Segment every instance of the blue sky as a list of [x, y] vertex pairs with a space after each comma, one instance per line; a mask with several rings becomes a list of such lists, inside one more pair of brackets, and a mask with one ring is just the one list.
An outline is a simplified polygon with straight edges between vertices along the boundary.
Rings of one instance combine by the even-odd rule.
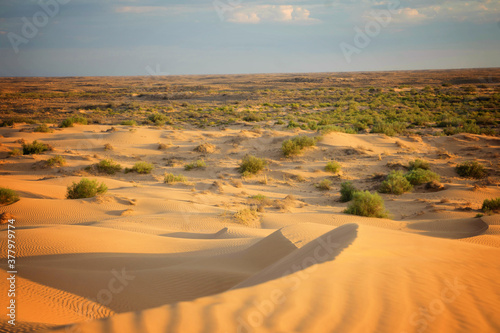
[[70, 76], [261, 73], [290, 72], [323, 72], [447, 68], [500, 67], [500, 1], [486, 0], [467, 1], [457, 0], [328, 0], [312, 1], [182, 0], [0, 0], [0, 76]]

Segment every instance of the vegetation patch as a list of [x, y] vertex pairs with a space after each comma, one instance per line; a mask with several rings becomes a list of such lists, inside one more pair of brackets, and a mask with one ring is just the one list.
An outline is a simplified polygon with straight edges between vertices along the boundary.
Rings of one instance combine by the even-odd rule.
[[187, 172], [188, 171], [195, 169], [202, 169], [206, 168], [206, 164], [204, 160], [197, 160], [193, 162], [185, 165], [184, 168]]
[[413, 185], [420, 185], [422, 184], [440, 180], [440, 176], [434, 172], [424, 169], [414, 169], [405, 174], [405, 178]]
[[50, 145], [39, 142], [35, 139], [31, 144], [27, 143], [23, 143], [22, 147], [23, 149], [23, 155], [40, 154], [46, 151], [48, 151], [52, 149]]
[[56, 155], [46, 160], [46, 165], [50, 167], [57, 165], [58, 166], [63, 166], [67, 163], [66, 162], [65, 158], [59, 155]]
[[318, 137], [311, 137], [303, 135], [296, 137], [287, 140], [282, 143], [282, 150], [283, 154], [287, 157], [295, 155], [299, 155], [302, 151], [302, 150], [306, 148], [315, 146], [319, 139]]
[[344, 212], [348, 214], [356, 215], [360, 216], [382, 218], [387, 218], [388, 216], [383, 199], [376, 193], [371, 193], [368, 191], [362, 191], [358, 192], [355, 192], [352, 201]]
[[34, 132], [48, 133], [52, 133], [54, 130], [46, 125], [45, 123], [38, 126], [34, 129]]
[[331, 161], [327, 163], [325, 167], [325, 171], [327, 171], [336, 174], [340, 172], [341, 168], [341, 164], [335, 161]]
[[172, 173], [165, 173], [164, 176], [164, 183], [168, 184], [172, 184], [180, 182], [181, 183], [185, 183], [187, 182], [187, 178], [184, 175], [180, 174], [175, 175]]
[[150, 163], [141, 161], [134, 164], [135, 165], [131, 168], [127, 168], [125, 169], [125, 173], [134, 172], [141, 174], [147, 174], [151, 173], [154, 168], [154, 165]]
[[98, 195], [106, 193], [108, 187], [103, 183], [98, 184], [97, 180], [90, 180], [86, 178], [82, 178], [78, 183], [74, 182], [69, 186], [67, 188], [67, 196], [66, 194], [67, 199], [74, 199], [89, 198], [94, 197]]
[[400, 195], [406, 192], [411, 191], [413, 187], [404, 175], [402, 171], [393, 170], [386, 178], [382, 183], [379, 190], [382, 193], [386, 193]]
[[459, 176], [469, 178], [474, 178], [478, 179], [483, 178], [487, 176], [487, 173], [484, 166], [478, 162], [476, 161], [467, 161], [456, 166], [455, 170]]
[[241, 174], [243, 174], [243, 176], [247, 176], [256, 174], [263, 170], [267, 165], [267, 161], [261, 158], [256, 157], [251, 155], [246, 155], [242, 160], [238, 169]]
[[353, 198], [355, 193], [359, 191], [350, 181], [348, 181], [341, 183], [340, 195], [341, 193], [340, 200], [342, 202], [347, 202], [352, 200]]
[[481, 209], [486, 213], [496, 212], [500, 211], [500, 197], [492, 199], [485, 199], [483, 202], [482, 207]]
[[0, 204], [4, 205], [8, 205], [16, 202], [20, 200], [19, 195], [13, 190], [8, 188], [0, 187]]

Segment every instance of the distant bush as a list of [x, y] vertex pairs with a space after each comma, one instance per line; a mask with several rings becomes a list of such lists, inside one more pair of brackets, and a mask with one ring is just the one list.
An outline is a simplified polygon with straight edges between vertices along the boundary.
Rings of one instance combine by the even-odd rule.
[[0, 126], [1, 127], [9, 127], [14, 125], [15, 123], [13, 119], [5, 119], [7, 120], [3, 120], [1, 125]]
[[251, 226], [256, 225], [259, 221], [259, 216], [256, 210], [252, 209], [247, 208], [240, 210], [234, 214], [234, 217], [238, 223], [248, 226]]
[[334, 161], [331, 161], [327, 163], [325, 167], [325, 171], [331, 172], [335, 174], [341, 171], [341, 166], [338, 162]]
[[34, 132], [51, 133], [54, 131], [53, 129], [48, 127], [45, 123], [38, 126], [34, 129]]
[[409, 165], [409, 170], [421, 169], [425, 170], [429, 170], [430, 168], [429, 162], [424, 160], [418, 159], [415, 160], [410, 162]]
[[455, 169], [458, 175], [462, 177], [478, 178], [484, 178], [487, 174], [487, 173], [484, 166], [476, 161], [468, 161], [461, 164], [457, 165]]
[[198, 146], [193, 150], [200, 153], [209, 154], [213, 153], [215, 152], [217, 148], [215, 145], [209, 143], [205, 143]]
[[266, 166], [267, 165], [267, 161], [261, 158], [256, 157], [251, 155], [246, 155], [242, 160], [238, 169], [240, 173], [241, 173], [245, 176], [256, 174], [263, 170]]
[[73, 127], [75, 123], [86, 125], [88, 124], [88, 120], [86, 118], [79, 116], [74, 116], [64, 119], [60, 125], [60, 127], [64, 128], [67, 127]]
[[387, 211], [386, 211], [383, 199], [376, 193], [371, 193], [367, 191], [354, 192], [352, 201], [344, 212], [350, 214], [361, 216], [370, 217], [384, 218], [388, 217]]
[[403, 123], [395, 122], [396, 123], [379, 122], [374, 125], [371, 131], [373, 133], [382, 133], [388, 136], [394, 136], [400, 134], [401, 134], [406, 131], [407, 127], [407, 125]]
[[94, 197], [99, 194], [104, 194], [107, 190], [107, 186], [103, 183], [99, 184], [96, 180], [90, 180], [86, 178], [82, 178], [79, 183], [73, 182], [72, 185], [68, 186], [67, 191], [67, 196], [66, 194], [67, 199], [74, 199], [89, 198]]
[[111, 144], [107, 143], [104, 145], [104, 150], [108, 151], [109, 150], [114, 150], [114, 148]]
[[437, 174], [429, 170], [421, 169], [414, 169], [405, 174], [405, 178], [413, 185], [419, 185], [433, 181], [439, 181], [441, 177]]
[[47, 160], [46, 161], [47, 166], [52, 166], [57, 165], [62, 166], [66, 164], [66, 161], [62, 156], [58, 155], [57, 155], [52, 157]]
[[122, 170], [122, 166], [111, 159], [104, 159], [95, 165], [96, 170], [99, 172], [108, 174], [112, 175]]
[[0, 187], [0, 204], [6, 205], [14, 203], [21, 199], [19, 199], [19, 195], [13, 190], [8, 188]]
[[319, 127], [319, 132], [324, 135], [334, 132], [337, 132], [351, 134], [357, 134], [358, 132], [355, 128], [351, 127], [342, 127], [334, 125], [324, 125]]
[[487, 213], [500, 210], [500, 197], [493, 199], [486, 199], [483, 201], [482, 210]]
[[159, 126], [163, 125], [167, 122], [168, 118], [168, 117], [162, 114], [158, 113], [155, 113], [148, 116], [148, 119], [156, 125]]
[[181, 174], [175, 175], [171, 173], [165, 173], [164, 178], [164, 183], [169, 184], [171, 184], [179, 182], [183, 183], [187, 182], [187, 178], [185, 176]]
[[147, 174], [151, 173], [154, 168], [154, 165], [150, 163], [141, 161], [134, 164], [135, 165], [131, 168], [127, 168], [125, 169], [125, 173], [134, 172], [136, 172], [140, 174]]
[[9, 156], [14, 156], [12, 157], [19, 156], [23, 155], [23, 151], [22, 151], [19, 149], [16, 148], [14, 149], [13, 150], [9, 152]]
[[320, 190], [329, 190], [331, 189], [332, 181], [328, 179], [323, 179], [323, 180], [319, 182], [319, 183], [314, 186]]
[[399, 195], [412, 190], [412, 186], [408, 180], [404, 176], [403, 172], [399, 171], [393, 170], [386, 178], [382, 183], [379, 190], [382, 193], [387, 193]]
[[136, 126], [137, 124], [138, 123], [134, 120], [125, 120], [123, 121], [119, 124], [126, 126]]
[[37, 141], [38, 140], [34, 140], [32, 144], [27, 143], [23, 143], [22, 148], [23, 146], [23, 155], [40, 154], [51, 149], [50, 145], [45, 144]]
[[292, 138], [287, 140], [282, 143], [282, 148], [283, 154], [287, 157], [300, 154], [302, 150], [307, 147], [311, 147], [316, 145], [318, 138], [309, 137], [304, 135], [305, 136], [300, 136]]
[[343, 202], [347, 202], [352, 200], [354, 196], [355, 193], [359, 191], [350, 181], [349, 181], [341, 183], [340, 195], [341, 193], [340, 201]]
[[187, 171], [189, 171], [193, 169], [201, 169], [206, 168], [206, 164], [204, 160], [196, 160], [196, 161], [185, 165], [184, 168]]

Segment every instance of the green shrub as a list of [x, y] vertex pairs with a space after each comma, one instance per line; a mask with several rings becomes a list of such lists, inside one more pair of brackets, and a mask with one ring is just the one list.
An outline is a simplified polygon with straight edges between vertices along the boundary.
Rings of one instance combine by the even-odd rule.
[[57, 165], [62, 166], [66, 164], [66, 160], [61, 156], [59, 155], [57, 155], [52, 157], [45, 161], [48, 166], [53, 166], [57, 164]]
[[483, 178], [487, 175], [487, 173], [485, 169], [484, 166], [476, 161], [468, 161], [463, 163], [456, 166], [456, 171], [459, 176], [463, 177], [478, 178], [476, 179]]
[[125, 173], [134, 172], [136, 172], [140, 174], [149, 174], [154, 168], [153, 164], [146, 162], [136, 162], [132, 168], [127, 168], [125, 169]]
[[167, 122], [168, 118], [168, 117], [162, 114], [158, 113], [155, 113], [148, 116], [148, 119], [156, 125], [159, 126], [163, 125]]
[[282, 143], [282, 148], [283, 154], [287, 157], [300, 154], [302, 150], [307, 147], [311, 147], [316, 145], [318, 138], [316, 137], [310, 137], [303, 135], [305, 136], [300, 136], [292, 138], [287, 140]]
[[1, 125], [0, 126], [1, 127], [9, 127], [14, 125], [15, 123], [13, 119], [6, 119], [8, 120], [3, 120]]
[[371, 131], [373, 133], [382, 133], [388, 136], [393, 136], [404, 133], [405, 132], [407, 127], [406, 124], [397, 122], [393, 123], [379, 122], [374, 125]]
[[138, 123], [134, 120], [127, 120], [123, 121], [119, 124], [126, 126], [136, 126], [137, 124]]
[[45, 123], [38, 126], [34, 129], [34, 132], [51, 133], [54, 131], [53, 129], [48, 127]]
[[6, 205], [11, 204], [16, 202], [20, 199], [19, 196], [14, 190], [7, 188], [0, 187], [0, 204]]
[[235, 217], [236, 222], [247, 226], [254, 226], [258, 224], [260, 219], [258, 214], [256, 210], [247, 208], [240, 210], [234, 214], [234, 219]]
[[331, 189], [332, 181], [328, 179], [323, 179], [323, 180], [319, 182], [319, 183], [314, 186], [320, 190], [329, 190]]
[[429, 170], [421, 169], [414, 169], [405, 174], [405, 178], [413, 185], [419, 185], [433, 181], [439, 181], [441, 177], [437, 174]]
[[429, 170], [430, 168], [429, 162], [424, 160], [418, 159], [415, 160], [410, 162], [409, 165], [409, 170], [421, 169], [425, 170]]
[[187, 171], [189, 171], [193, 169], [199, 169], [206, 168], [206, 164], [204, 160], [195, 160], [197, 161], [185, 165], [184, 168]]
[[267, 161], [263, 159], [250, 155], [246, 155], [242, 160], [238, 169], [240, 173], [246, 176], [259, 173], [262, 170], [266, 167], [267, 163]]
[[187, 178], [183, 175], [181, 174], [175, 175], [171, 173], [165, 173], [164, 178], [164, 183], [170, 184], [179, 182], [183, 183], [187, 182]]
[[9, 152], [9, 156], [19, 156], [23, 155], [23, 151], [22, 151], [19, 149], [16, 148], [14, 149], [13, 150]]
[[64, 119], [60, 125], [60, 127], [64, 128], [65, 127], [73, 127], [75, 123], [86, 125], [88, 124], [88, 120], [86, 118], [79, 116], [74, 116]]
[[51, 148], [49, 145], [39, 142], [36, 140], [31, 143], [32, 144], [27, 143], [23, 143], [22, 147], [23, 149], [23, 155], [40, 154], [46, 151], [51, 150]]
[[86, 178], [82, 178], [79, 183], [74, 182], [69, 186], [67, 188], [67, 196], [66, 194], [67, 199], [74, 199], [89, 198], [94, 197], [99, 194], [104, 194], [107, 190], [107, 186], [103, 183], [99, 184], [96, 180], [90, 180]]
[[405, 177], [402, 171], [393, 170], [386, 178], [387, 179], [383, 181], [379, 190], [382, 193], [387, 193], [399, 195], [412, 190], [412, 186], [408, 180]]
[[334, 161], [331, 161], [327, 163], [325, 167], [325, 171], [331, 172], [335, 174], [341, 171], [341, 166], [338, 162]]
[[340, 195], [341, 193], [340, 201], [343, 202], [347, 202], [352, 200], [355, 193], [359, 191], [350, 181], [349, 181], [341, 183]]
[[96, 170], [99, 172], [108, 174], [112, 175], [122, 170], [122, 166], [111, 159], [104, 159], [95, 165]]
[[350, 214], [361, 216], [370, 217], [384, 218], [388, 217], [387, 211], [386, 211], [383, 199], [376, 193], [371, 193], [367, 191], [354, 192], [352, 201], [344, 212]]
[[482, 209], [483, 211], [488, 213], [494, 211], [499, 211], [500, 209], [500, 197], [493, 199], [485, 199], [483, 202]]

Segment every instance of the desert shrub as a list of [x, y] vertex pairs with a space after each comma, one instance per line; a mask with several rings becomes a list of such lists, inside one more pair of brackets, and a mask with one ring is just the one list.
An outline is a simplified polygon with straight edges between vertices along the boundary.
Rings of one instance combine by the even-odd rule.
[[437, 174], [429, 170], [421, 169], [414, 169], [405, 174], [405, 178], [413, 185], [419, 185], [433, 181], [439, 181], [441, 177]]
[[247, 208], [240, 210], [234, 214], [234, 216], [235, 220], [239, 223], [247, 226], [251, 226], [257, 224], [259, 221], [259, 216], [256, 210], [248, 208]]
[[351, 134], [357, 134], [357, 130], [355, 128], [351, 127], [342, 127], [335, 125], [324, 125], [319, 127], [319, 132], [323, 135], [325, 135], [333, 132], [337, 132]]
[[500, 209], [500, 197], [492, 199], [485, 199], [483, 202], [482, 207], [481, 209], [485, 212], [499, 211]]
[[484, 166], [476, 161], [467, 161], [456, 166], [455, 170], [459, 176], [464, 177], [477, 178], [477, 179], [485, 177], [487, 174], [486, 170], [485, 170]]
[[140, 174], [149, 174], [154, 168], [153, 164], [146, 162], [141, 161], [134, 164], [135, 165], [131, 168], [127, 168], [125, 169], [125, 173], [134, 172], [136, 172]]
[[16, 148], [14, 149], [13, 150], [9, 152], [9, 156], [19, 156], [23, 155], [23, 151], [22, 151], [19, 149]]
[[185, 165], [184, 168], [187, 171], [189, 171], [193, 169], [199, 169], [206, 168], [206, 164], [204, 160], [196, 160], [196, 161]]
[[300, 136], [292, 138], [287, 140], [282, 143], [282, 149], [283, 153], [286, 157], [300, 154], [301, 151], [307, 147], [311, 147], [316, 145], [318, 138], [314, 137], [310, 137], [303, 135], [305, 136]]
[[175, 175], [171, 173], [165, 173], [164, 176], [164, 183], [169, 184], [171, 184], [179, 182], [183, 183], [187, 182], [187, 178], [183, 175], [181, 174]]
[[67, 188], [67, 196], [66, 194], [67, 199], [73, 199], [90, 198], [95, 196], [99, 194], [104, 194], [107, 190], [107, 186], [103, 183], [99, 184], [96, 180], [90, 180], [86, 178], [82, 178], [78, 183], [74, 182], [69, 186]]
[[320, 190], [329, 190], [331, 189], [332, 181], [328, 179], [324, 179], [317, 184], [314, 186]]
[[45, 123], [38, 126], [34, 129], [34, 132], [51, 133], [54, 131], [53, 129], [48, 127]]
[[64, 119], [60, 125], [60, 127], [64, 128], [65, 127], [73, 127], [75, 123], [86, 125], [88, 124], [88, 120], [86, 118], [79, 116], [74, 116]]
[[9, 127], [14, 125], [15, 123], [13, 119], [5, 119], [7, 120], [3, 120], [1, 125], [0, 126], [1, 127]]
[[380, 122], [374, 125], [371, 131], [373, 133], [382, 133], [388, 136], [394, 136], [402, 133], [405, 132], [407, 127], [406, 124], [397, 122], [394, 123]]
[[123, 121], [119, 124], [126, 126], [136, 126], [137, 124], [138, 123], [134, 120], [125, 120]]
[[198, 146], [193, 150], [200, 153], [210, 154], [215, 152], [217, 148], [215, 145], [209, 143], [205, 143]]
[[66, 164], [66, 160], [61, 156], [59, 155], [57, 155], [52, 157], [45, 161], [48, 166], [52, 166], [57, 165], [62, 166]]
[[243, 117], [244, 122], [245, 121], [252, 122], [257, 122], [263, 120], [263, 118], [260, 114], [254, 113], [250, 113]]
[[167, 122], [168, 118], [168, 117], [162, 114], [158, 113], [155, 113], [148, 116], [148, 119], [156, 125], [159, 126], [163, 125]]
[[0, 204], [6, 205], [14, 203], [18, 201], [19, 199], [19, 195], [13, 190], [8, 188], [0, 187]]
[[95, 165], [96, 170], [99, 172], [109, 174], [111, 175], [116, 173], [122, 170], [122, 166], [111, 159], [104, 159]]
[[104, 145], [104, 150], [108, 151], [110, 150], [114, 150], [114, 148], [111, 144], [107, 143]]
[[409, 165], [409, 170], [421, 169], [425, 170], [429, 170], [430, 168], [429, 162], [424, 160], [418, 159], [415, 160], [410, 162]]
[[368, 191], [360, 191], [354, 193], [352, 201], [344, 212], [350, 214], [361, 216], [370, 217], [384, 218], [388, 217], [387, 211], [386, 211], [383, 199], [376, 193], [371, 193]]
[[387, 193], [399, 195], [412, 190], [412, 186], [409, 181], [405, 177], [402, 171], [393, 170], [386, 178], [382, 183], [379, 190], [382, 193]]
[[258, 195], [254, 195], [249, 198], [255, 200], [260, 201], [264, 201], [268, 200], [268, 197], [262, 194], [256, 194]]
[[22, 147], [23, 149], [23, 155], [40, 154], [51, 149], [52, 148], [48, 145], [43, 143], [36, 140], [34, 140], [32, 144], [27, 143], [23, 143]]
[[347, 202], [352, 200], [355, 193], [359, 191], [350, 181], [349, 181], [341, 183], [340, 195], [341, 193], [340, 201], [343, 202]]
[[249, 175], [258, 173], [266, 167], [267, 163], [267, 161], [261, 158], [256, 157], [251, 155], [246, 155], [242, 160], [238, 169], [240, 173], [241, 173], [246, 176]]
[[336, 173], [340, 172], [341, 168], [341, 166], [338, 162], [334, 161], [331, 161], [327, 163], [325, 167], [325, 171], [332, 172], [332, 173]]

